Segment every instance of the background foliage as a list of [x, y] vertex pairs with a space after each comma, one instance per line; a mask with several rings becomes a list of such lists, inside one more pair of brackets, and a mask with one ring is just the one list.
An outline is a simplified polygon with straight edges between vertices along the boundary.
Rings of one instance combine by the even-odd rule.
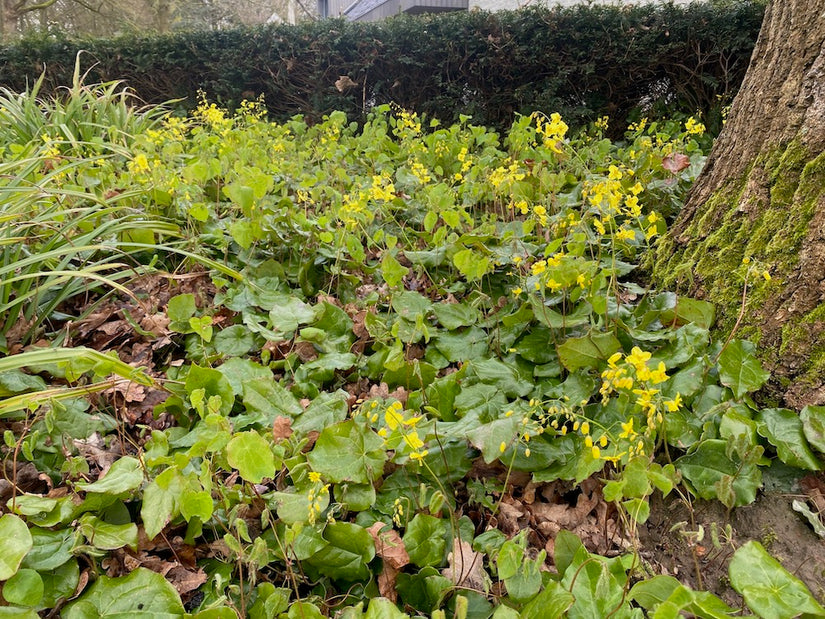
[[729, 102], [743, 78], [765, 9], [759, 2], [614, 7], [535, 8], [499, 13], [474, 12], [389, 20], [382, 23], [355, 23], [327, 20], [297, 25], [145, 36], [127, 36], [105, 40], [74, 40], [58, 36], [28, 40], [0, 49], [0, 84], [21, 91], [45, 70], [44, 93], [70, 82], [77, 53], [84, 49], [82, 60], [92, 82], [121, 79], [151, 104], [179, 98], [181, 107], [194, 108], [200, 88], [231, 109], [244, 99], [263, 95], [272, 120], [284, 120], [298, 113], [313, 121], [337, 109], [356, 119], [375, 105], [390, 102], [449, 122], [470, 114], [475, 122], [501, 129], [508, 127], [516, 113], [528, 114], [534, 110], [558, 111], [571, 123], [609, 114], [620, 131], [632, 110], [639, 106], [655, 109], [664, 106], [690, 113], [701, 112], [711, 132], [718, 128], [719, 110]]

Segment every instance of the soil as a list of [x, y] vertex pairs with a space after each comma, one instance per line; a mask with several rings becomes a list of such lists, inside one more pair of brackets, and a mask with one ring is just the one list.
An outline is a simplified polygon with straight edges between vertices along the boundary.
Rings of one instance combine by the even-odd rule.
[[[742, 599], [730, 586], [728, 564], [735, 550], [748, 541], [757, 540], [791, 573], [802, 580], [821, 602], [825, 601], [825, 540], [816, 535], [804, 518], [792, 509], [793, 500], [806, 498], [799, 490], [799, 483], [771, 484], [766, 482], [766, 488], [753, 504], [728, 511], [722, 503], [696, 500], [689, 504], [673, 496], [663, 499], [658, 494], [651, 498], [651, 515], [647, 523], [638, 529], [641, 554], [650, 571], [656, 574], [670, 574], [692, 588], [707, 590], [717, 595], [733, 607], [742, 607]], [[825, 475], [819, 474], [816, 479], [825, 484]]]

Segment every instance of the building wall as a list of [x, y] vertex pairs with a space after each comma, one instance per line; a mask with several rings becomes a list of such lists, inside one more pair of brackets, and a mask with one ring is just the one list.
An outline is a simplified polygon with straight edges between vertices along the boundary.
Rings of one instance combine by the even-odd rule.
[[[476, 8], [491, 11], [516, 9], [524, 6], [537, 4], [536, 0], [469, 0], [470, 9]], [[612, 4], [616, 5], [631, 4], [637, 4], [652, 1], [654, 0], [549, 0], [545, 3], [549, 6], [559, 5], [564, 6], [570, 6], [586, 2], [593, 4]], [[688, 4], [693, 0], [673, 0], [674, 4]], [[671, 0], [658, 0], [662, 2]]]

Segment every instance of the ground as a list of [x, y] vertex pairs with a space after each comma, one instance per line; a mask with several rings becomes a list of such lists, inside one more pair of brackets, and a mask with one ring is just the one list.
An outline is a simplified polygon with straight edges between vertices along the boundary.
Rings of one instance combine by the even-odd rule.
[[[640, 555], [655, 574], [670, 574], [694, 589], [705, 589], [717, 595], [734, 607], [742, 606], [741, 597], [729, 586], [728, 563], [736, 548], [751, 540], [758, 541], [790, 572], [805, 582], [821, 602], [825, 597], [825, 543], [792, 507], [793, 500], [804, 498], [804, 493], [798, 482], [772, 482], [772, 487], [762, 492], [753, 504], [728, 512], [719, 501], [695, 501], [689, 506], [678, 498], [662, 499], [658, 496], [651, 499], [651, 518], [639, 530]], [[825, 475], [807, 480], [825, 485]], [[704, 534], [702, 541], [696, 541], [700, 526]]]

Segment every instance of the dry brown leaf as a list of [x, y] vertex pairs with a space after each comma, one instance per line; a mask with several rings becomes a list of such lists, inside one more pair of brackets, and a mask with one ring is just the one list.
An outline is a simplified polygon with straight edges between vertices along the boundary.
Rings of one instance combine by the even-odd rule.
[[201, 569], [190, 570], [178, 564], [167, 571], [165, 575], [178, 592], [179, 594], [183, 595], [195, 590], [207, 581], [207, 574]]
[[400, 569], [410, 563], [410, 559], [403, 542], [398, 532], [392, 529], [382, 532], [382, 529], [386, 526], [385, 523], [378, 521], [371, 526], [368, 531], [373, 538], [375, 543], [376, 553], [386, 564], [390, 564], [394, 569]]
[[338, 80], [335, 81], [335, 86], [339, 92], [343, 92], [349, 89], [358, 87], [360, 85], [347, 76], [339, 76]]
[[291, 426], [292, 422], [291, 418], [284, 416], [277, 416], [273, 422], [273, 430], [272, 428], [273, 439], [277, 442], [290, 438], [293, 433]]
[[690, 165], [690, 161], [689, 157], [681, 153], [675, 153], [664, 157], [662, 164], [663, 168], [674, 174], [678, 173], [686, 168]]
[[384, 562], [382, 571], [379, 575], [377, 580], [379, 592], [380, 595], [390, 600], [391, 602], [396, 603], [398, 595], [396, 588], [396, 582], [399, 571], [393, 568], [388, 564]]
[[483, 568], [483, 555], [473, 550], [470, 544], [460, 539], [455, 539], [453, 543], [453, 550], [448, 556], [448, 567], [442, 570], [442, 575], [457, 586], [482, 592], [486, 592], [489, 587], [489, 579]]
[[382, 572], [378, 577], [379, 594], [395, 603], [397, 600], [396, 581], [399, 570], [411, 561], [399, 533], [393, 529], [381, 532], [386, 525], [379, 521], [367, 529], [374, 541], [377, 556], [381, 558], [383, 562]]

